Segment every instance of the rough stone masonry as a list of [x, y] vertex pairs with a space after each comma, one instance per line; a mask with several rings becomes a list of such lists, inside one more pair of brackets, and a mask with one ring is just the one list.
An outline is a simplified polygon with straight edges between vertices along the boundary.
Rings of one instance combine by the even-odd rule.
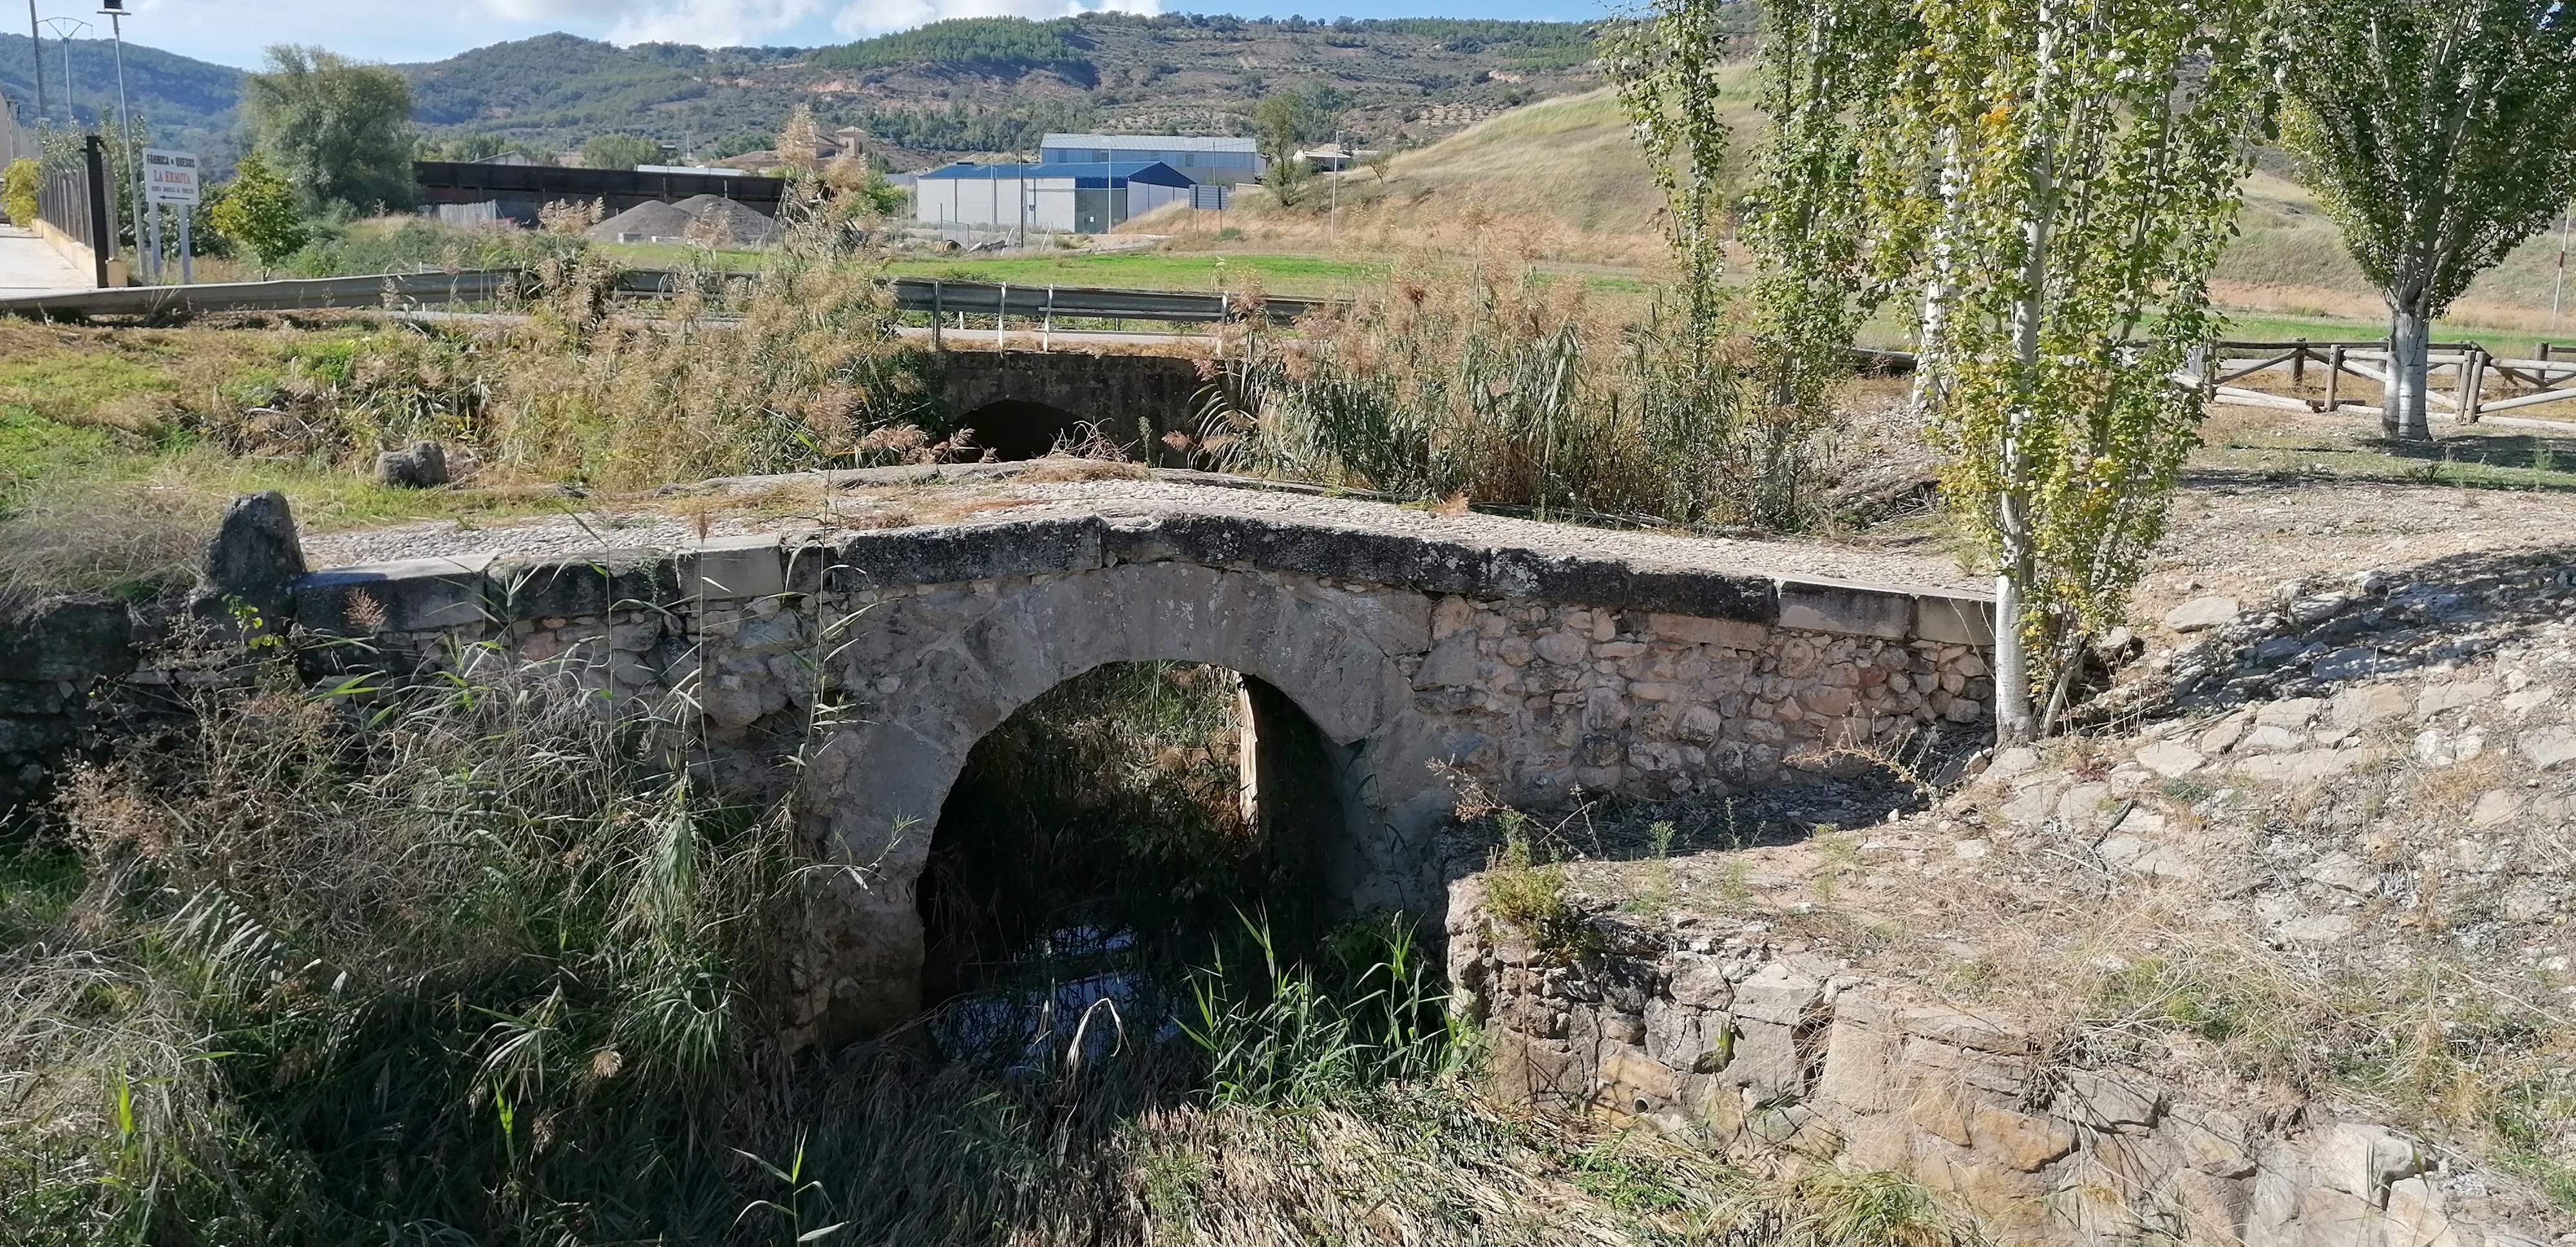
[[319, 570], [295, 582], [290, 612], [300, 633], [367, 642], [312, 651], [405, 669], [558, 659], [615, 700], [685, 696], [704, 713], [710, 770], [735, 786], [793, 794], [814, 843], [870, 880], [841, 898], [799, 976], [817, 1033], [852, 1034], [895, 1024], [917, 1011], [923, 933], [913, 894], [943, 802], [977, 740], [1047, 688], [1106, 662], [1165, 660], [1223, 665], [1271, 686], [1308, 718], [1329, 746], [1345, 823], [1321, 854], [1334, 904], [1436, 914], [1443, 902], [1433, 839], [1464, 778], [1516, 805], [1559, 806], [1579, 793], [1657, 795], [1777, 783], [1838, 766], [1830, 750], [1939, 722], [1974, 723], [1988, 713], [1990, 605], [1967, 594], [1831, 583], [1654, 558], [1590, 557], [1494, 542], [1426, 538], [1395, 523], [1353, 522], [1351, 506], [1262, 512], [1182, 501], [1098, 514], [1005, 512], [944, 525], [710, 539], [681, 546], [508, 561], [486, 556]]

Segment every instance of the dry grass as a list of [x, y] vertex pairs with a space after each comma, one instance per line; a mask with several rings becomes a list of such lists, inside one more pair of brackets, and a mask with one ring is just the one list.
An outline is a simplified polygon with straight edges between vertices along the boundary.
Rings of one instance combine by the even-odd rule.
[[[1668, 256], [1661, 230], [1662, 200], [1613, 94], [1605, 89], [1512, 110], [1423, 149], [1396, 155], [1383, 172], [1362, 169], [1342, 177], [1337, 226], [1325, 183], [1319, 181], [1294, 208], [1282, 208], [1257, 189], [1247, 188], [1239, 207], [1223, 213], [1159, 212], [1121, 227], [1129, 232], [1171, 235], [1174, 249], [1256, 249], [1440, 255], [1458, 261], [1497, 256], [1628, 268], [1660, 268]], [[1749, 71], [1730, 71], [1726, 95], [1746, 141], [1757, 132]]]

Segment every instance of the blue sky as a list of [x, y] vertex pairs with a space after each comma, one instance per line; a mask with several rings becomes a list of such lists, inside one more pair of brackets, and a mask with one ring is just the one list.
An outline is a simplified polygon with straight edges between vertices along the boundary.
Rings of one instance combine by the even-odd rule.
[[[1598, 0], [1409, 0], [1399, 6], [1344, 2], [1345, 7], [1323, 8], [1300, 2], [1221, 5], [1150, 0], [130, 0], [126, 34], [136, 42], [219, 63], [255, 67], [264, 45], [285, 41], [313, 43], [362, 58], [395, 61], [433, 60], [481, 45], [558, 30], [622, 43], [654, 39], [710, 44], [818, 45], [871, 35], [948, 17], [1004, 15], [1051, 17], [1102, 6], [1141, 11], [1228, 12], [1243, 16], [1371, 17], [1436, 16], [1584, 21], [1607, 10]], [[104, 27], [93, 0], [36, 0], [39, 14], [82, 17]], [[17, 26], [15, 3], [0, 6], [0, 21]]]

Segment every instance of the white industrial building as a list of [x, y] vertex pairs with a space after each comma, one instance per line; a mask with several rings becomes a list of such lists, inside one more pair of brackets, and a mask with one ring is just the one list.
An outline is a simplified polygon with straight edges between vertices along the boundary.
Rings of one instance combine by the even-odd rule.
[[1055, 163], [985, 165], [955, 164], [920, 174], [914, 185], [916, 220], [933, 226], [1082, 233], [1100, 233], [1172, 201], [1189, 202], [1194, 185], [1189, 177], [1160, 162], [1063, 162]]
[[1202, 185], [1231, 185], [1258, 180], [1266, 166], [1254, 138], [1168, 135], [1046, 134], [1040, 145], [1040, 163], [1053, 165], [1119, 162], [1160, 162]]

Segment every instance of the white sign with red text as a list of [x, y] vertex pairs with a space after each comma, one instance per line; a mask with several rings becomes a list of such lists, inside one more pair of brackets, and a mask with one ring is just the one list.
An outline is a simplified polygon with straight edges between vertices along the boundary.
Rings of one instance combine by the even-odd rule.
[[143, 153], [145, 190], [147, 203], [192, 206], [200, 202], [199, 157], [193, 153], [171, 150], [146, 148]]

